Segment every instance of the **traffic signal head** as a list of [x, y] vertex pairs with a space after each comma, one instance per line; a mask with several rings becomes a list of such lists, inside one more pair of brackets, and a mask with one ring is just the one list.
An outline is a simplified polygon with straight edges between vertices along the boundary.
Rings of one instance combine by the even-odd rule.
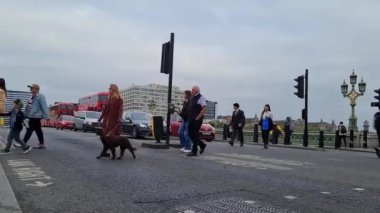
[[376, 102], [372, 102], [371, 105], [371, 107], [378, 107], [380, 110], [380, 89], [376, 89], [378, 90], [374, 90], [377, 95], [373, 97], [376, 99], [378, 100]]
[[296, 96], [302, 99], [304, 98], [304, 76], [299, 76], [295, 79], [293, 79], [297, 82], [297, 86], [296, 84], [295, 87], [297, 90], [298, 91], [294, 93]]
[[171, 60], [171, 43], [169, 42], [162, 44], [162, 51], [161, 68], [161, 73], [168, 74], [169, 74], [170, 70]]

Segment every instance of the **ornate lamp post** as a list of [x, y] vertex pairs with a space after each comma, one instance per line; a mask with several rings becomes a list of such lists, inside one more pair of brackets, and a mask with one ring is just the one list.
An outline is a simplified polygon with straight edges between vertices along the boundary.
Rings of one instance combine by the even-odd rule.
[[359, 91], [358, 93], [355, 89], [355, 85], [357, 84], [357, 76], [353, 70], [352, 74], [350, 76], [350, 83], [352, 86], [352, 88], [350, 92], [348, 90], [348, 85], [345, 80], [341, 86], [341, 91], [343, 95], [343, 97], [345, 97], [349, 98], [350, 102], [351, 110], [351, 115], [349, 121], [349, 129], [357, 131], [358, 129], [357, 122], [357, 118], [355, 114], [355, 111], [356, 101], [359, 96], [363, 96], [366, 89], [366, 83], [365, 83], [362, 78], [360, 83], [359, 81], [358, 87], [359, 85]]

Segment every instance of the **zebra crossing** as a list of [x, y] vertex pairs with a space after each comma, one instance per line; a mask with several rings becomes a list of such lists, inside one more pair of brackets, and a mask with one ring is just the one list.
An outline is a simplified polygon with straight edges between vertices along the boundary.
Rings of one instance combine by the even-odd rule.
[[199, 159], [217, 162], [222, 164], [229, 165], [253, 168], [261, 170], [265, 170], [269, 169], [285, 171], [293, 170], [293, 169], [306, 166], [313, 165], [313, 163], [300, 161], [289, 160], [269, 158], [264, 157], [260, 156], [243, 154], [231, 153], [215, 153], [203, 156]]

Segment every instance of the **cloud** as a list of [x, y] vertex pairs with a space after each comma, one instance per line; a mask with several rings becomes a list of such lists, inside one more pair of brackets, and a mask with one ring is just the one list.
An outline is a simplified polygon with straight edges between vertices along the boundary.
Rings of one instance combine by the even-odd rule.
[[30, 82], [40, 83], [50, 102], [59, 101], [75, 101], [81, 96], [106, 89], [109, 83], [118, 83], [123, 89], [133, 84], [167, 83], [167, 76], [159, 74], [160, 64], [161, 44], [169, 39], [169, 32], [176, 32], [174, 71], [174, 84], [186, 89], [194, 85], [200, 85], [204, 94], [210, 99], [219, 102], [218, 114], [230, 114], [232, 102], [240, 102], [249, 117], [260, 112], [264, 104], [271, 103], [276, 119], [282, 119], [289, 115], [299, 118], [303, 103], [293, 95], [294, 78], [303, 73], [307, 67], [310, 71], [310, 116], [313, 121], [326, 120], [347, 120], [350, 112], [349, 104], [340, 93], [340, 85], [355, 67], [359, 76], [363, 76], [368, 85], [368, 90], [364, 97], [359, 98], [357, 109], [361, 124], [365, 119], [372, 120], [372, 115], [375, 110], [370, 107], [374, 89], [378, 88], [380, 44], [379, 11], [380, 5], [378, 1], [301, 1], [230, 1], [226, 0], [200, 1], [151, 1], [147, 0], [133, 1], [84, 1], [46, 1], [0, 2], [0, 62], [1, 76], [5, 77], [9, 88], [21, 90]]

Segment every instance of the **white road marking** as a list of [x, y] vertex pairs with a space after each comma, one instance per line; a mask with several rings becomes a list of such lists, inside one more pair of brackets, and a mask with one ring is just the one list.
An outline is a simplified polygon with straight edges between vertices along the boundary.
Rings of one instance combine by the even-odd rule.
[[289, 196], [285, 196], [283, 197], [289, 200], [293, 200], [298, 198], [296, 197], [291, 195]]
[[[42, 168], [37, 166], [31, 161], [27, 159], [20, 159], [16, 160], [8, 160], [8, 164], [16, 174], [21, 181], [34, 181], [30, 183], [30, 182], [26, 183], [27, 186], [41, 187], [45, 187], [53, 184], [53, 182], [49, 180], [53, 179], [45, 173], [42, 169]], [[48, 179], [48, 182], [44, 182], [42, 181], [47, 181]]]
[[353, 190], [358, 191], [365, 191], [365, 189], [361, 188], [353, 188]]
[[217, 153], [210, 155], [202, 156], [201, 159], [205, 160], [209, 160], [228, 165], [247, 167], [254, 168], [260, 170], [272, 169], [279, 170], [293, 170], [292, 166], [293, 167], [298, 167], [312, 164], [313, 163], [290, 160], [275, 159], [271, 158], [266, 158], [258, 156], [250, 155], [244, 155], [233, 153]]
[[197, 213], [195, 211], [191, 210], [185, 210], [184, 213]]
[[321, 194], [330, 195], [332, 193], [328, 192], [321, 192]]
[[248, 200], [244, 202], [248, 204], [253, 204], [257, 202], [255, 201]]
[[53, 184], [53, 182], [49, 182], [45, 183], [40, 181], [36, 181], [32, 184], [25, 184], [28, 186], [43, 187], [49, 186], [49, 185]]

